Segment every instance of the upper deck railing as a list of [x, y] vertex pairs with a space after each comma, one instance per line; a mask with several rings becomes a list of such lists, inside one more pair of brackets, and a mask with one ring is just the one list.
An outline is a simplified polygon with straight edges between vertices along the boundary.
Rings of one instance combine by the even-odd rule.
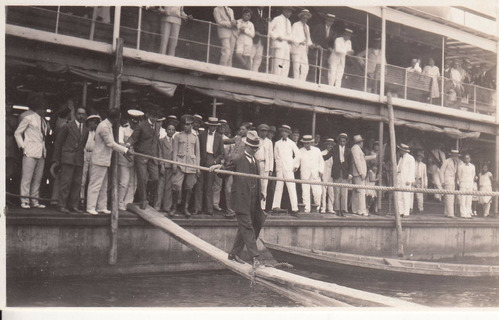
[[[385, 93], [390, 91], [393, 96], [407, 100], [441, 106], [488, 115], [496, 115], [496, 90], [455, 81], [441, 76], [433, 77], [420, 73], [411, 72], [404, 68], [387, 64], [385, 74]], [[98, 21], [92, 12], [85, 17], [63, 12], [60, 7], [7, 7], [7, 24], [15, 25], [111, 44], [113, 40], [114, 27], [112, 21]], [[212, 22], [195, 19], [184, 20], [180, 31], [174, 56], [213, 64], [218, 64], [222, 48], [217, 31], [218, 25]], [[137, 7], [122, 7], [120, 21], [119, 36], [124, 39], [125, 47], [152, 52], [159, 53], [162, 35], [160, 17], [157, 13]], [[341, 87], [354, 90], [379, 94], [380, 84], [380, 65], [377, 65], [376, 72], [369, 74], [366, 69], [366, 59], [348, 54]], [[308, 51], [309, 70], [305, 81], [325, 85], [329, 84], [329, 68], [328, 61], [331, 51], [318, 47], [310, 47]], [[259, 68], [254, 72], [272, 73], [273, 59], [269, 44], [272, 39], [265, 35], [255, 35], [261, 38], [264, 47]], [[233, 67], [242, 69], [246, 67], [233, 55]], [[289, 77], [295, 76], [291, 60]]]

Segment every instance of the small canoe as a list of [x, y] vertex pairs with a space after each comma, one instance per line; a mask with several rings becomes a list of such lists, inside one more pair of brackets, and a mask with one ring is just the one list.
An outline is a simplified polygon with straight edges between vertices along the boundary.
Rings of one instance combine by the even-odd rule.
[[406, 280], [413, 277], [422, 278], [422, 277], [445, 278], [455, 279], [460, 278], [469, 279], [492, 278], [498, 278], [499, 274], [499, 267], [492, 265], [479, 265], [416, 261], [342, 253], [325, 251], [280, 245], [262, 241], [264, 245], [278, 262], [286, 262], [292, 264], [298, 269], [309, 271], [314, 271], [322, 273], [361, 276], [365, 275], [372, 277], [376, 275], [387, 276], [394, 278], [400, 276]]

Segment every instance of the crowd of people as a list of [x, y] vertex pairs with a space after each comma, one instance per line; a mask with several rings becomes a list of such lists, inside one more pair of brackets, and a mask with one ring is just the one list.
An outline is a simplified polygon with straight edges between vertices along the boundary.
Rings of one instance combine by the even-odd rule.
[[[46, 176], [44, 168], [48, 166], [53, 180], [52, 199], [56, 201], [59, 212], [67, 213], [110, 214], [108, 196], [108, 174], [113, 151], [118, 152], [118, 208], [125, 211], [128, 203], [138, 202], [142, 209], [150, 206], [171, 216], [182, 214], [186, 216], [223, 212], [228, 219], [237, 215], [238, 199], [246, 195], [236, 194], [232, 186], [236, 177], [214, 173], [215, 168], [232, 166], [236, 160], [245, 157], [256, 167], [252, 172], [264, 177], [273, 176], [284, 179], [299, 179], [314, 182], [332, 182], [356, 185], [376, 185], [380, 180], [387, 185], [392, 185], [389, 173], [378, 173], [380, 157], [387, 163], [378, 141], [374, 142], [370, 150], [364, 147], [364, 138], [358, 134], [351, 138], [345, 133], [321, 141], [321, 136], [303, 135], [285, 123], [278, 127], [262, 123], [256, 126], [250, 122], [242, 122], [234, 136], [227, 121], [213, 117], [204, 120], [202, 116], [185, 114], [179, 120], [174, 114], [161, 118], [159, 108], [152, 105], [144, 107], [143, 111], [130, 110], [124, 115], [117, 109], [108, 110], [105, 120], [95, 114], [88, 115], [84, 107], [73, 107], [66, 118], [56, 119], [53, 129], [45, 119], [47, 104], [41, 94], [31, 94], [27, 102], [29, 108], [16, 120], [7, 112], [7, 182], [16, 174], [15, 170], [17, 147], [22, 151], [22, 167], [19, 188], [22, 209], [45, 208], [40, 201], [40, 183]], [[259, 210], [271, 213], [288, 213], [295, 215], [300, 212], [344, 215], [353, 214], [366, 216], [377, 209], [376, 199], [382, 193], [371, 190], [346, 187], [342, 188], [303, 183], [298, 185], [290, 181], [273, 181], [259, 179]], [[477, 173], [469, 154], [465, 154], [462, 161], [458, 150], [451, 150], [448, 159], [442, 149], [436, 148], [426, 156], [423, 151], [413, 150], [403, 143], [398, 145], [397, 180], [395, 185], [401, 187], [429, 188], [492, 191], [494, 178], [486, 165]], [[477, 214], [477, 203], [481, 204], [483, 216], [489, 216], [492, 197], [457, 196], [461, 209], [455, 214], [455, 195], [444, 195], [445, 216], [469, 218]], [[424, 194], [399, 191], [397, 201], [400, 215], [405, 216], [424, 210]], [[50, 160], [48, 158], [49, 132], [54, 138]], [[118, 140], [113, 137], [113, 128], [118, 128]], [[247, 154], [249, 143], [255, 152]], [[417, 201], [417, 209], [413, 210], [414, 197]], [[195, 166], [205, 167], [211, 170], [201, 170]], [[435, 194], [436, 200], [441, 200], [441, 195]], [[165, 163], [159, 159], [174, 161]]]

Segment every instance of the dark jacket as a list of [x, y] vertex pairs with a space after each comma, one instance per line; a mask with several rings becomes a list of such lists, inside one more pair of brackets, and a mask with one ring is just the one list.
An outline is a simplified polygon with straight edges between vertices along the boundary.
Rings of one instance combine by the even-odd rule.
[[332, 166], [331, 175], [334, 180], [340, 178], [347, 179], [349, 174], [352, 174], [352, 161], [351, 150], [345, 145], [344, 157], [344, 161], [341, 165], [340, 158], [340, 154], [339, 145], [335, 145], [331, 151], [323, 157], [325, 161], [326, 160], [333, 156], [333, 162]]
[[[268, 26], [267, 19], [266, 19], [268, 16], [264, 9], [262, 12], [263, 17], [259, 17], [258, 12], [256, 8], [254, 11], [253, 9], [252, 15], [250, 21], [253, 23], [255, 31], [263, 35], [267, 35], [268, 31]], [[266, 38], [262, 37], [262, 38], [256, 35], [253, 39], [253, 44], [257, 43], [260, 38], [264, 43]]]
[[58, 162], [61, 164], [66, 164], [78, 166], [83, 166], [84, 150], [88, 137], [89, 132], [85, 125], [82, 126], [82, 131], [81, 133], [75, 121], [71, 121], [62, 126], [56, 137], [54, 148], [53, 161]]
[[214, 132], [213, 154], [214, 158], [214, 163], [206, 163], [206, 154], [207, 156], [206, 150], [208, 131], [208, 129], [199, 134], [200, 150], [200, 165], [205, 166], [210, 166], [216, 164], [220, 164], [224, 158], [224, 147], [222, 135], [218, 132]]
[[132, 134], [128, 141], [129, 144], [134, 147], [134, 150], [140, 153], [157, 157], [159, 154], [159, 134], [161, 126], [160, 123], [156, 122], [153, 129], [151, 123], [150, 125], [147, 119], [140, 122]]
[[[173, 160], [173, 137], [169, 139], [170, 138], [166, 137], [159, 140], [160, 157], [163, 159], [169, 160]], [[172, 168], [172, 164], [170, 163], [163, 163], [165, 168]]]
[[[231, 189], [231, 195], [232, 209], [237, 213], [247, 214], [256, 213], [263, 214], [260, 205], [261, 194], [260, 187], [260, 180], [256, 178], [243, 177], [239, 176], [233, 176], [233, 181]], [[223, 165], [222, 169], [225, 170], [259, 175], [259, 168], [256, 161], [252, 165], [244, 154], [243, 154]], [[254, 200], [254, 205], [252, 208], [252, 197]]]
[[324, 22], [316, 25], [313, 29], [311, 35], [312, 42], [319, 45], [324, 49], [328, 49], [331, 45], [332, 39], [334, 34], [333, 25], [330, 28], [329, 34], [327, 38], [326, 36], [326, 32], [325, 28], [326, 24]]

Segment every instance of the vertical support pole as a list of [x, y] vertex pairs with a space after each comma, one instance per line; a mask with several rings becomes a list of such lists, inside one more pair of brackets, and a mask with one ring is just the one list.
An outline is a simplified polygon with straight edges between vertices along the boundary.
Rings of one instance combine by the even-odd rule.
[[113, 29], [113, 41], [112, 46], [114, 51], [116, 52], [117, 46], [117, 39], [119, 38], [120, 34], [120, 28], [121, 10], [121, 6], [115, 6], [114, 26]]
[[460, 150], [460, 139], [456, 139], [456, 145], [455, 149], [458, 150]]
[[213, 98], [212, 114], [212, 117], [216, 117], [217, 100], [216, 98]]
[[314, 79], [318, 79], [318, 71], [319, 55], [319, 49], [316, 49], [316, 53], [315, 62], [316, 66], [315, 71]]
[[441, 106], [444, 106], [444, 101], [445, 97], [444, 92], [444, 77], [445, 53], [444, 55], [445, 47], [445, 38], [443, 35], [442, 40], [442, 47], [441, 62], [442, 60], [441, 69]]
[[97, 16], [97, 7], [93, 7], [92, 19], [90, 32], [89, 37], [90, 40], [94, 40], [95, 29]]
[[319, 67], [319, 73], [318, 84], [321, 84], [322, 74], [323, 59], [323, 55], [324, 51], [321, 47], [317, 49], [320, 53]]
[[86, 80], [85, 80], [83, 81], [82, 94], [82, 101], [81, 105], [86, 108], [87, 102], [88, 83]]
[[[266, 52], [266, 74], [269, 74], [269, 70], [270, 54], [270, 40], [269, 29], [266, 36], [267, 45]], [[268, 15], [268, 19], [267, 24], [269, 27], [269, 23], [271, 22], [271, 6], [269, 6]]]
[[366, 17], [366, 35], [365, 52], [367, 53], [365, 58], [364, 65], [365, 66], [364, 71], [364, 92], [367, 92], [367, 81], [368, 83], [367, 74], [368, 55], [369, 43], [369, 15], [367, 12]]
[[213, 23], [209, 22], [208, 35], [207, 47], [207, 51], [206, 62], [209, 63], [210, 54], [210, 50], [211, 34], [212, 24]]
[[55, 34], [58, 34], [59, 23], [60, 17], [60, 6], [58, 6], [57, 11], [56, 19]]
[[477, 111], [477, 85], [472, 86], [474, 87], [474, 108], [473, 110], [475, 114]]
[[[381, 186], [383, 185], [382, 176], [383, 171], [383, 167], [384, 153], [385, 155], [384, 148], [383, 140], [384, 138], [384, 125], [383, 121], [379, 121], [379, 164], [378, 175], [380, 178], [379, 182], [378, 180], [378, 185]], [[377, 206], [379, 210], [381, 209], [382, 205], [382, 198], [383, 194], [382, 191], [377, 191], [377, 197], [378, 201]], [[381, 110], [382, 112], [382, 107]]]
[[408, 82], [407, 77], [408, 76], [406, 68], [404, 70], [404, 99], [407, 99], [407, 86]]
[[[396, 146], [396, 142], [394, 122], [394, 115], [392, 103], [392, 97], [390, 91], [387, 96], [387, 104], [389, 116], [389, 128], [390, 140], [391, 154], [392, 170], [393, 186], [397, 186], [397, 169]], [[399, 192], [395, 191], [394, 194], [395, 222], [396, 220], [397, 246], [398, 257], [404, 257], [403, 239], [401, 222], [400, 213], [398, 202], [398, 196]]]
[[[118, 220], [119, 216], [118, 203], [118, 161], [116, 152], [113, 151], [111, 167], [111, 177], [112, 181], [111, 186], [111, 212], [111, 245], [109, 259], [109, 264], [114, 265], [117, 260], [118, 230]], [[120, 108], [121, 92], [121, 81], [123, 69], [123, 39], [119, 38], [116, 41], [116, 46], [114, 70], [114, 84], [112, 93], [114, 104], [111, 108]], [[115, 141], [118, 141], [118, 126], [117, 128], [113, 128]]]
[[142, 13], [143, 9], [144, 8], [140, 7], [139, 8], [138, 16], [137, 39], [136, 43], [137, 41], [136, 49], [138, 50], [140, 49], [140, 45], [142, 29]]
[[316, 133], [316, 113], [317, 112], [313, 111], [312, 118], [312, 131], [311, 129], [313, 138], [314, 140]]
[[380, 76], [380, 100], [381, 102], [385, 94], [385, 85], [386, 63], [386, 24], [385, 11], [385, 7], [381, 7], [382, 28], [381, 33], [381, 55]]

